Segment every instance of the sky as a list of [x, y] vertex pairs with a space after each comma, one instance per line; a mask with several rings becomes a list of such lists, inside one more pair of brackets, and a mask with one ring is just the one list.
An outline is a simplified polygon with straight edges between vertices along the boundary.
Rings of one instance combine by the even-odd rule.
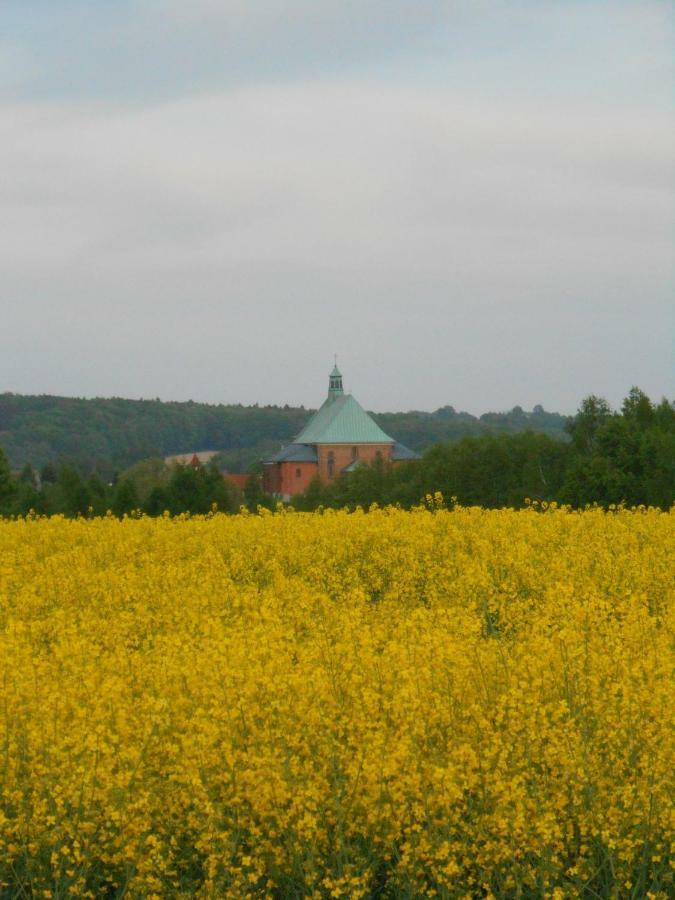
[[533, 405], [570, 414], [592, 392], [618, 406], [633, 384], [657, 399], [673, 393], [675, 266], [675, 9], [669, 1], [576, 0], [115, 0], [1, 0], [0, 5], [0, 392], [318, 406], [324, 397], [335, 353], [348, 390], [372, 410], [434, 409], [447, 404], [475, 413]]

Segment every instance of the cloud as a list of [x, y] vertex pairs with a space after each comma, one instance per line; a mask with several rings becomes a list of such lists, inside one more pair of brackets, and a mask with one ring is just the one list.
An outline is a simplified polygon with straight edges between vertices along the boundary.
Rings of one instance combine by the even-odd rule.
[[12, 175], [0, 190], [12, 244], [4, 246], [5, 267], [20, 259], [39, 265], [46, 245], [77, 259], [85, 251], [111, 263], [171, 249], [165, 264], [172, 266], [181, 258], [237, 263], [284, 259], [301, 265], [309, 254], [323, 265], [339, 265], [340, 256], [363, 257], [363, 266], [395, 268], [406, 251], [420, 264], [441, 270], [448, 260], [441, 248], [466, 243], [478, 260], [497, 236], [505, 240], [490, 251], [520, 258], [525, 242], [605, 245], [632, 241], [637, 252], [644, 245], [665, 247], [670, 217], [673, 136], [670, 121], [657, 113], [627, 118], [617, 112], [559, 107], [553, 112], [532, 104], [469, 104], [451, 91], [402, 90], [363, 83], [335, 86], [303, 85], [256, 88], [136, 110], [84, 105], [8, 108], [0, 153], [0, 166]]

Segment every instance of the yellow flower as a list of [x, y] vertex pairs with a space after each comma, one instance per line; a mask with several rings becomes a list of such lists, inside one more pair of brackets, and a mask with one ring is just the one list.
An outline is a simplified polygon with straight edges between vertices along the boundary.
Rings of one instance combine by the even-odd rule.
[[647, 883], [656, 899], [674, 892], [669, 852], [674, 812], [670, 788], [673, 750], [673, 599], [674, 515], [649, 508], [577, 511], [533, 502], [525, 511], [467, 509], [430, 494], [421, 508], [407, 512], [391, 508], [357, 512], [287, 513], [163, 517], [0, 520], [0, 756], [3, 772], [0, 824], [0, 889], [10, 895], [25, 893], [24, 872], [35, 896], [91, 896], [123, 890], [131, 896], [247, 897], [297, 892], [315, 897], [512, 895], [517, 891], [562, 899], [588, 881], [601, 896], [618, 896]]

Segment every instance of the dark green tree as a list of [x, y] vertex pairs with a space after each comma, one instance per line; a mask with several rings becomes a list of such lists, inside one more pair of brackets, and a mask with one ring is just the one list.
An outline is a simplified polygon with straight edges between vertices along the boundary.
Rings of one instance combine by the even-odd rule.
[[111, 509], [116, 516], [121, 517], [139, 508], [138, 496], [134, 482], [129, 479], [121, 479], [116, 485], [113, 497]]
[[215, 464], [197, 467], [187, 466], [176, 466], [172, 474], [166, 490], [168, 499], [168, 510], [173, 514], [188, 512], [205, 514], [215, 509], [221, 512], [230, 512], [235, 511], [234, 495]]
[[26, 515], [31, 511], [38, 512], [42, 512], [42, 499], [37, 487], [38, 483], [38, 478], [32, 466], [27, 463], [23, 468], [19, 476], [17, 483], [17, 491], [14, 503], [14, 512], [18, 515]]
[[86, 481], [86, 486], [90, 499], [90, 504], [94, 515], [104, 515], [108, 508], [111, 498], [108, 488], [97, 472], [93, 472]]
[[622, 407], [622, 413], [625, 420], [638, 430], [644, 431], [653, 425], [655, 420], [655, 411], [652, 403], [648, 396], [637, 387], [633, 386], [628, 395], [623, 402]]
[[27, 484], [34, 488], [37, 488], [37, 477], [35, 471], [30, 463], [26, 463], [23, 467], [19, 476], [19, 480], [24, 484]]
[[57, 480], [58, 474], [57, 470], [54, 464], [48, 461], [42, 468], [40, 474], [40, 479], [42, 484], [55, 484]]
[[13, 477], [4, 451], [0, 447], [0, 514], [9, 514], [12, 510], [12, 506], [17, 494], [17, 484]]
[[246, 482], [243, 493], [246, 506], [249, 511], [256, 512], [259, 507], [270, 509], [274, 509], [274, 499], [263, 491], [261, 477], [257, 474], [251, 474]]
[[61, 512], [69, 516], [88, 515], [91, 499], [86, 486], [76, 468], [69, 464], [64, 464], [59, 467], [56, 483], [54, 486], [55, 490], [52, 495], [52, 502], [55, 506], [49, 512]]
[[160, 516], [166, 511], [170, 511], [171, 503], [171, 497], [167, 488], [158, 485], [152, 488], [143, 506], [145, 512], [151, 516]]
[[612, 414], [611, 408], [606, 399], [591, 395], [583, 400], [576, 415], [568, 427], [568, 431], [577, 450], [584, 452], [592, 452], [597, 432]]
[[624, 401], [620, 414], [610, 414], [607, 404], [594, 398], [587, 398], [571, 426], [574, 449], [560, 494], [564, 501], [580, 506], [591, 503], [606, 505], [624, 502], [629, 505], [654, 504], [666, 508], [672, 504], [675, 487], [675, 415], [671, 404], [664, 400], [656, 409], [648, 397], [638, 387], [633, 387]]

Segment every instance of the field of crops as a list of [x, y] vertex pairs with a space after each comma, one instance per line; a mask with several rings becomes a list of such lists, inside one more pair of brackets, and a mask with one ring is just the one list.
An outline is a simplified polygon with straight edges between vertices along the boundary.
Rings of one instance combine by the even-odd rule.
[[424, 510], [190, 518], [5, 521], [0, 531], [0, 894], [14, 897], [264, 897], [672, 897], [673, 653], [673, 622], [667, 606], [673, 593], [674, 515], [656, 511]]

